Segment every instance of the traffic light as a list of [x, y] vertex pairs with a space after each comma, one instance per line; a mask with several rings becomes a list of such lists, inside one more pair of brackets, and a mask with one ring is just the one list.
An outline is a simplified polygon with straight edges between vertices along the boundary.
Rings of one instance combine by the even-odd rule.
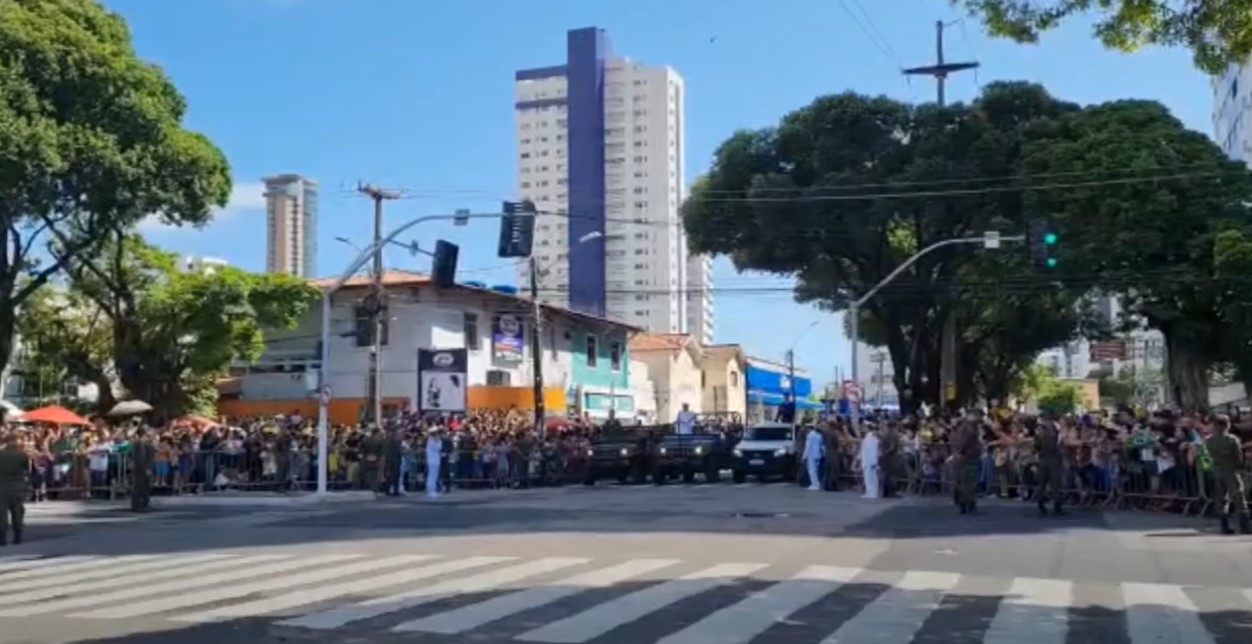
[[514, 258], [527, 257], [531, 254], [533, 243], [535, 218], [537, 214], [537, 209], [532, 201], [525, 200], [520, 202], [504, 201], [503, 206], [497, 253], [500, 258]]
[[459, 252], [459, 247], [455, 244], [440, 239], [436, 243], [432, 265], [432, 280], [438, 287], [450, 287], [455, 285], [457, 264]]
[[1032, 265], [1042, 269], [1055, 269], [1058, 265], [1057, 248], [1059, 237], [1050, 221], [1044, 217], [1030, 220], [1028, 227], [1026, 240]]

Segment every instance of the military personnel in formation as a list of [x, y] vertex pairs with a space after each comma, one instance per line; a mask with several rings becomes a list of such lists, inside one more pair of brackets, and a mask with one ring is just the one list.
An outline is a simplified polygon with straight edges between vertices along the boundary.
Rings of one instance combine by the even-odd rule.
[[954, 500], [962, 515], [976, 513], [976, 497], [982, 447], [980, 440], [981, 427], [975, 420], [967, 419], [960, 422], [951, 443], [954, 454], [953, 465], [955, 482], [954, 491]]
[[156, 453], [146, 429], [140, 427], [137, 431], [130, 448], [131, 478], [130, 498], [132, 511], [140, 512], [145, 511], [149, 508], [150, 504]]
[[7, 435], [0, 435], [0, 546], [8, 546], [10, 529], [12, 533], [12, 543], [16, 545], [22, 543], [24, 527], [25, 501], [28, 493], [27, 482], [30, 469], [30, 459], [20, 444], [17, 432], [13, 432]]
[[1229, 434], [1231, 423], [1229, 417], [1220, 415], [1213, 419], [1212, 434], [1205, 440], [1205, 448], [1211, 460], [1215, 487], [1215, 496], [1221, 516], [1220, 530], [1224, 534], [1234, 534], [1230, 521], [1231, 513], [1236, 518], [1240, 532], [1244, 534], [1252, 533], [1249, 521], [1244, 485], [1239, 472], [1244, 461], [1242, 447], [1238, 438]]
[[1047, 504], [1050, 496], [1052, 500], [1052, 514], [1057, 515], [1063, 514], [1064, 491], [1061, 489], [1063, 460], [1059, 434], [1055, 421], [1045, 420], [1038, 424], [1035, 433], [1035, 449], [1038, 459], [1037, 473], [1038, 483], [1035, 492], [1035, 500], [1041, 514], [1048, 514]]

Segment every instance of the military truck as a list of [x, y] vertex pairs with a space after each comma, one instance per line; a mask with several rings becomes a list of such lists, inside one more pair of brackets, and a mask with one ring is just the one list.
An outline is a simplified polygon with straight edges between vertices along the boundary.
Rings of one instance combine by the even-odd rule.
[[653, 483], [662, 484], [673, 478], [680, 478], [685, 482], [694, 482], [698, 473], [702, 474], [706, 482], [715, 483], [720, 480], [720, 470], [728, 464], [729, 451], [724, 440], [720, 434], [701, 432], [685, 435], [676, 434], [671, 432], [662, 436], [652, 455], [651, 471]]
[[628, 482], [645, 483], [649, 472], [649, 456], [655, 441], [653, 437], [654, 429], [649, 427], [637, 427], [622, 430], [598, 433], [593, 438], [587, 454], [588, 462], [584, 477], [584, 485], [594, 485], [598, 480], [609, 479], [624, 483]]

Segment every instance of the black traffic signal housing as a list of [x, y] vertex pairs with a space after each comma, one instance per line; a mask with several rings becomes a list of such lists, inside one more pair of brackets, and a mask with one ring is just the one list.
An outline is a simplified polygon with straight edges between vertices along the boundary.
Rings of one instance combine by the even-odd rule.
[[1046, 270], [1053, 270], [1058, 267], [1057, 246], [1059, 238], [1055, 228], [1050, 220], [1046, 218], [1031, 219], [1028, 225], [1026, 239], [1031, 265], [1039, 269]]
[[436, 286], [443, 287], [450, 287], [455, 285], [459, 248], [456, 244], [442, 240], [437, 240], [435, 247], [432, 265], [432, 279]]
[[531, 255], [533, 244], [535, 219], [537, 215], [537, 209], [534, 203], [528, 199], [520, 202], [504, 201], [503, 206], [497, 253], [499, 258], [521, 258]]

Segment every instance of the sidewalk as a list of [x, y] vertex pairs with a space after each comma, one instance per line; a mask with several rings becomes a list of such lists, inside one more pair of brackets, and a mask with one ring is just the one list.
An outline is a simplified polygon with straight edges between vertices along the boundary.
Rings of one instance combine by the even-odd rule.
[[[330, 493], [325, 497], [319, 497], [313, 493], [296, 493], [282, 494], [266, 492], [218, 492], [205, 494], [156, 497], [151, 498], [152, 508], [169, 509], [206, 507], [292, 507], [313, 507], [321, 505], [372, 501], [375, 497], [373, 493], [366, 491], [344, 491]], [[71, 515], [115, 509], [125, 509], [130, 507], [128, 499], [102, 500], [104, 499], [55, 501], [27, 505], [27, 513], [33, 515]]]

